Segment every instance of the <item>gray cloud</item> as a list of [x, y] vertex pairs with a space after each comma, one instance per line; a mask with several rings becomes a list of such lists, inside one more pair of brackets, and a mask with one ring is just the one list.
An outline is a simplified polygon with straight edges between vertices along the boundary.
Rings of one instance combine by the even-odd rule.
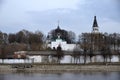
[[0, 0], [0, 8], [2, 6], [3, 2], [3, 0]]
[[[37, 3], [37, 6], [34, 6], [36, 3], [34, 3], [33, 8], [31, 7], [32, 3], [27, 4], [28, 0], [24, 1], [25, 0], [19, 0], [21, 4], [15, 0], [6, 0], [10, 2], [6, 4], [3, 9], [3, 12], [1, 12], [0, 17], [0, 28], [5, 31], [10, 32], [16, 31], [24, 28], [29, 30], [34, 31], [37, 29], [38, 29], [44, 32], [45, 33], [49, 32], [52, 29], [56, 28], [58, 24], [57, 23], [58, 20], [60, 20], [60, 24], [61, 28], [68, 30], [71, 30], [77, 33], [78, 34], [82, 32], [90, 32], [92, 28], [93, 18], [94, 15], [98, 16], [97, 17], [98, 23], [101, 29], [101, 31], [105, 32], [114, 32], [120, 28], [116, 27], [116, 29], [112, 30], [109, 29], [111, 28], [115, 28], [114, 25], [119, 27], [120, 19], [118, 16], [119, 16], [118, 11], [116, 4], [119, 4], [112, 0], [85, 0], [82, 4], [79, 2], [84, 0], [81, 0], [77, 3], [73, 4], [72, 9], [71, 6], [70, 7], [69, 2], [67, 6], [65, 5], [61, 7], [58, 6], [57, 8], [52, 6], [53, 7], [51, 8], [46, 8], [49, 6], [42, 6]], [[22, 7], [22, 3], [24, 4]], [[71, 4], [72, 2], [72, 0], [71, 0]], [[57, 4], [54, 5], [57, 6]], [[36, 0], [38, 1], [40, 0]], [[52, 5], [52, 3], [50, 4]], [[11, 2], [12, 1], [14, 2]], [[36, 8], [37, 7], [37, 10]]]
[[0, 5], [3, 1], [4, 0], [0, 0]]
[[120, 0], [115, 0], [117, 7], [117, 8], [120, 15]]

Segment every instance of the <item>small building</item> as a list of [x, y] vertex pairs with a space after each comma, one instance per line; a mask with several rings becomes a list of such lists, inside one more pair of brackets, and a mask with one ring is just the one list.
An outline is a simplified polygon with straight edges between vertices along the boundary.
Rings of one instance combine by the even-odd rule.
[[19, 52], [14, 52], [13, 58], [18, 59], [23, 59], [27, 58], [26, 51], [17, 51]]

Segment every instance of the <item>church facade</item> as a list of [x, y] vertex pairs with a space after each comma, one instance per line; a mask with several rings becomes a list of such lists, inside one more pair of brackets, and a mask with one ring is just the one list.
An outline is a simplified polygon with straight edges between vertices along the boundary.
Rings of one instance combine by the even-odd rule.
[[52, 49], [57, 49], [58, 46], [61, 46], [62, 50], [65, 51], [73, 51], [75, 49], [76, 45], [77, 44], [69, 44], [65, 41], [60, 38], [58, 38], [54, 41], [51, 41], [50, 45], [49, 43], [48, 46], [49, 47]]
[[73, 51], [75, 49], [76, 45], [75, 43], [71, 43], [71, 42], [68, 36], [68, 32], [65, 30], [64, 30], [59, 27], [59, 22], [58, 25], [56, 29], [52, 30], [52, 32], [49, 32], [46, 43], [47, 43], [47, 47], [53, 50], [57, 49], [58, 46], [60, 46], [63, 51]]

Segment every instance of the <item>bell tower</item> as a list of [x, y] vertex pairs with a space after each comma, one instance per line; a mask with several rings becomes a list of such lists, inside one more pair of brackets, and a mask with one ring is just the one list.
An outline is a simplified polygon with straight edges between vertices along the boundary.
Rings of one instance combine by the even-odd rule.
[[92, 29], [93, 27], [92, 32], [95, 33], [99, 33], [99, 28], [97, 22], [96, 16], [94, 16], [94, 19]]

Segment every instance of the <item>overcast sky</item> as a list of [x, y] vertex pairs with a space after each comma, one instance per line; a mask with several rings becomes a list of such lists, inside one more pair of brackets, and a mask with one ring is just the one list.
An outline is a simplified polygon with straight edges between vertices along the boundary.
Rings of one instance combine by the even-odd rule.
[[92, 30], [93, 18], [96, 14], [100, 32], [106, 32], [111, 33], [115, 32], [119, 33], [120, 31], [120, 12], [119, 8], [120, 8], [119, 4], [119, 0], [0, 0], [0, 30], [3, 32], [10, 33], [14, 33], [19, 31], [23, 29], [26, 29], [30, 31], [34, 31], [39, 30], [46, 34], [51, 30], [56, 28], [58, 24], [58, 19], [60, 22], [60, 28], [70, 31], [72, 31], [76, 33], [77, 34], [79, 34], [83, 32], [91, 32]]

